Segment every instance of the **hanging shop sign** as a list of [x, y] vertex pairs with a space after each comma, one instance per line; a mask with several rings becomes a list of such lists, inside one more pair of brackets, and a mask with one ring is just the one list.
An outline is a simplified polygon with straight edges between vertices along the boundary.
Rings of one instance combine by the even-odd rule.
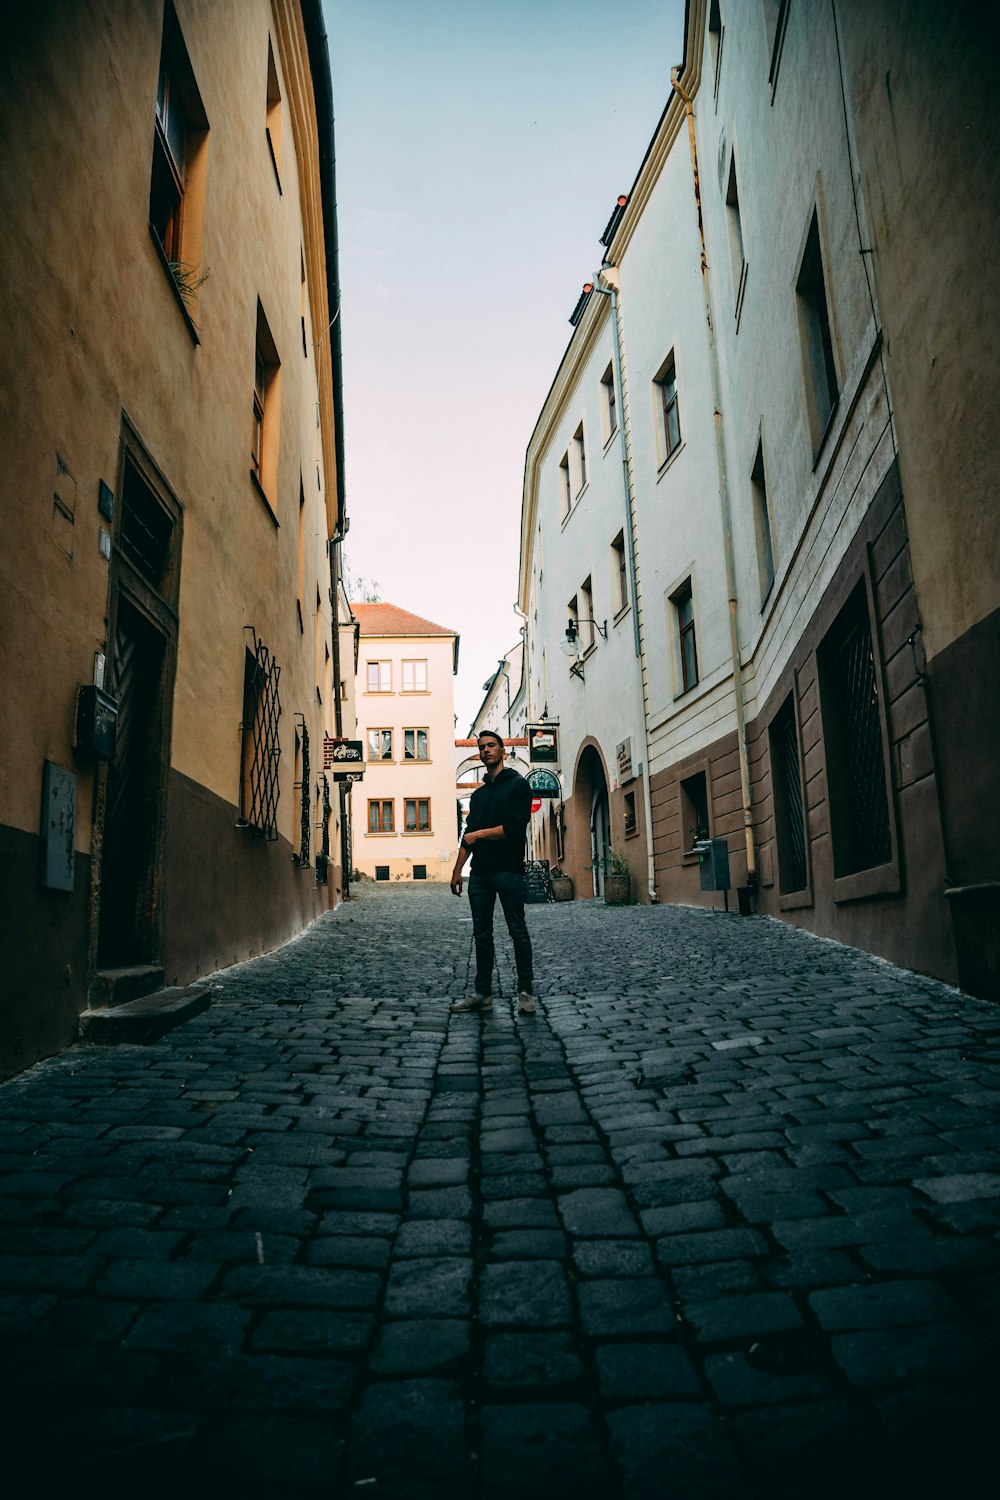
[[559, 798], [561, 793], [560, 785], [557, 775], [552, 771], [541, 769], [529, 771], [526, 779], [536, 798]]
[[364, 762], [363, 742], [359, 740], [351, 740], [343, 738], [324, 737], [324, 770], [329, 770], [332, 766]]
[[552, 725], [528, 725], [529, 759], [532, 763], [556, 763], [558, 759], [558, 729]]
[[364, 779], [364, 769], [352, 771], [334, 771], [333, 776], [335, 782], [346, 782], [350, 783], [359, 782]]

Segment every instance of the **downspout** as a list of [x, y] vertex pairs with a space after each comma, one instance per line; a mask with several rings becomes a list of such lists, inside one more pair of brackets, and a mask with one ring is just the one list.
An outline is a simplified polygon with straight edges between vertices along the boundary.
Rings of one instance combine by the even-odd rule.
[[617, 384], [620, 414], [618, 421], [626, 512], [627, 555], [632, 606], [634, 650], [639, 666], [640, 696], [644, 757], [643, 794], [644, 816], [647, 835], [647, 886], [650, 903], [657, 904], [651, 797], [651, 770], [649, 756], [648, 721], [643, 664], [643, 645], [640, 621], [640, 606], [635, 555], [634, 514], [631, 443], [626, 423], [626, 403], [623, 379], [622, 338], [617, 268], [606, 264], [599, 273], [608, 284], [608, 288], [600, 286], [595, 279], [594, 290], [611, 298], [611, 315], [614, 336], [613, 344], [614, 377]]
[[730, 504], [722, 422], [721, 389], [708, 268], [692, 101], [680, 85], [677, 68], [671, 71], [672, 84], [684, 104], [687, 120], [700, 246], [700, 257], [713, 403], [720, 505], [728, 602], [730, 644], [736, 715], [742, 810], [746, 850], [748, 888], [755, 889], [757, 884], [757, 866], [753, 830], [744, 694], [738, 632], [737, 601]]
[[[334, 719], [336, 736], [343, 736], [343, 716], [340, 688], [341, 657], [339, 631], [340, 559], [339, 546], [347, 530], [343, 414], [343, 364], [335, 162], [335, 126], [333, 87], [328, 40], [321, 0], [302, 0], [301, 11], [306, 38], [317, 118], [318, 155], [324, 235], [328, 308], [332, 318], [327, 330], [329, 336], [335, 424], [334, 449], [337, 511], [334, 535], [328, 543], [332, 613], [331, 639], [334, 683]], [[348, 846], [347, 783], [337, 783], [344, 899], [349, 899], [350, 852]]]

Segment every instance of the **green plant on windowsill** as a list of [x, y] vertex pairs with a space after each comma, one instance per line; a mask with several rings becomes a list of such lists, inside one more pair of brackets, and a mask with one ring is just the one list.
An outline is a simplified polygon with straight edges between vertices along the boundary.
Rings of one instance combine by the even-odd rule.
[[610, 852], [605, 855], [597, 857], [586, 869], [593, 872], [600, 872], [606, 875], [630, 875], [630, 866], [627, 856], [620, 852]]
[[169, 268], [180, 296], [189, 312], [194, 304], [199, 290], [204, 283], [209, 279], [210, 271], [201, 272], [197, 266], [177, 261], [169, 261]]
[[710, 838], [710, 832], [707, 826], [699, 824], [691, 826], [689, 831], [691, 838], [689, 849], [692, 853], [697, 843]]

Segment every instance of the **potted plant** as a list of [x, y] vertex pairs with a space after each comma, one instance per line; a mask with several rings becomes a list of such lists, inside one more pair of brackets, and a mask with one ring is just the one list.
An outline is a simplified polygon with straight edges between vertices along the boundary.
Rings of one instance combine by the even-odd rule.
[[629, 903], [631, 892], [631, 879], [629, 863], [625, 855], [619, 852], [600, 857], [588, 868], [595, 871], [600, 870], [604, 876], [604, 894], [605, 904], [618, 905]]
[[557, 867], [551, 870], [550, 875], [554, 900], [558, 902], [572, 900], [574, 896], [574, 887], [572, 878]]

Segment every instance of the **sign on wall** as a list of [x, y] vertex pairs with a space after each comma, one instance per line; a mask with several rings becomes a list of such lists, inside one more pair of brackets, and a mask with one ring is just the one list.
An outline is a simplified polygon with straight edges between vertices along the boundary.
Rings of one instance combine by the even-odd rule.
[[631, 736], [616, 745], [616, 756], [619, 782], [624, 783], [634, 779], [635, 773], [633, 768], [632, 747]]
[[555, 726], [545, 724], [541, 725], [528, 725], [529, 759], [532, 763], [554, 763], [558, 761], [558, 732]]
[[526, 779], [535, 794], [536, 798], [559, 798], [561, 789], [558, 778], [554, 772], [543, 769], [537, 769], [529, 772]]
[[335, 765], [345, 765], [355, 763], [364, 764], [363, 742], [359, 740], [353, 740], [324, 736], [324, 770], [328, 770]]

